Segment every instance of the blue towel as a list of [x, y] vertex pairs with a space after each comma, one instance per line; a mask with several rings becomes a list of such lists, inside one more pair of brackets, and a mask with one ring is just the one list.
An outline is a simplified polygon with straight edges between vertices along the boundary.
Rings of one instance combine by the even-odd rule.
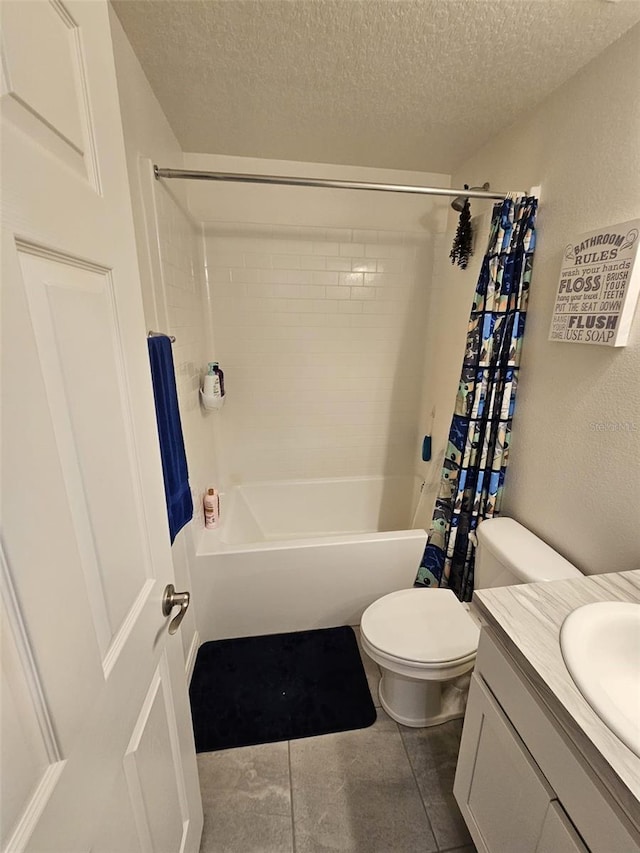
[[165, 334], [148, 337], [148, 344], [162, 464], [171, 543], [183, 526], [191, 520], [193, 515], [193, 504], [188, 479], [188, 471], [177, 395], [171, 341]]

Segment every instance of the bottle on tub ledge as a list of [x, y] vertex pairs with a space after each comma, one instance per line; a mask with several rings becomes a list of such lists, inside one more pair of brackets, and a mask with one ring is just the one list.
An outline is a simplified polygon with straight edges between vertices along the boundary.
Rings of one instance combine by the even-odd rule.
[[206, 529], [215, 529], [219, 526], [220, 511], [219, 494], [215, 488], [208, 488], [204, 498], [204, 516]]

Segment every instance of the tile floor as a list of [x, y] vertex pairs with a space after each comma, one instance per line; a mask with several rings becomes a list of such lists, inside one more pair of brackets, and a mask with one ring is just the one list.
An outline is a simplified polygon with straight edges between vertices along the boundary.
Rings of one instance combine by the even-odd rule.
[[[377, 706], [378, 720], [367, 729], [200, 754], [198, 760], [204, 811], [204, 829], [200, 853], [439, 853], [471, 853], [475, 850], [451, 792], [462, 726], [460, 720], [430, 729], [412, 729], [398, 725]], [[377, 685], [380, 673], [376, 663], [362, 655], [373, 699], [378, 706]]]

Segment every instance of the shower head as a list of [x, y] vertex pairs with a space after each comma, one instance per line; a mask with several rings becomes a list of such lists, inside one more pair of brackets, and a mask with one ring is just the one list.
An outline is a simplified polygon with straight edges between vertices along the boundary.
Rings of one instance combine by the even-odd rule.
[[[462, 212], [468, 197], [460, 195], [456, 197], [451, 203], [451, 207], [457, 212]], [[491, 183], [487, 182], [481, 186], [471, 187], [470, 189], [473, 191], [488, 191], [490, 188], [490, 184]], [[468, 188], [465, 184], [465, 189], [469, 189]]]

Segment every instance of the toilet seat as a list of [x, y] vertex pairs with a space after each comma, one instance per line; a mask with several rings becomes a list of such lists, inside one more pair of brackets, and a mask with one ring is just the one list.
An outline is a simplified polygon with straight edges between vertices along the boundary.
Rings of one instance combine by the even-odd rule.
[[465, 608], [451, 590], [443, 589], [424, 590], [408, 589], [389, 594], [376, 601], [365, 610], [361, 620], [361, 633], [368, 646], [391, 664], [395, 663], [409, 668], [443, 670], [473, 662], [478, 647], [479, 629]]
[[436, 673], [458, 667], [462, 667], [475, 661], [476, 653], [475, 651], [469, 655], [449, 661], [437, 662], [438, 663], [426, 662], [416, 662], [392, 655], [384, 651], [379, 649], [371, 643], [367, 642], [366, 647], [371, 656], [376, 655], [380, 658], [382, 663], [390, 668], [394, 668], [394, 664], [399, 668], [410, 669], [415, 668], [416, 671], [425, 670], [432, 670]]
[[381, 705], [391, 718], [404, 725], [414, 727], [433, 726], [464, 715], [469, 674], [474, 665], [479, 639], [479, 628], [464, 605], [447, 589], [424, 590], [413, 588], [391, 593], [374, 602], [364, 612], [361, 619], [361, 638], [363, 650], [380, 666], [382, 675], [378, 690]]

